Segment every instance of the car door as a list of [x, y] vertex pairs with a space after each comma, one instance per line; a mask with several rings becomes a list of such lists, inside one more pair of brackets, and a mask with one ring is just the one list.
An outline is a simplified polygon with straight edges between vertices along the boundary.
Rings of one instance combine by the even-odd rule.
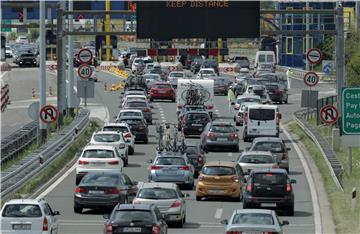
[[129, 177], [125, 174], [122, 174], [121, 177], [121, 182], [123, 186], [123, 188], [121, 189], [125, 190], [127, 195], [129, 199], [129, 202], [130, 204], [136, 195], [137, 191], [137, 186], [133, 184], [133, 183]]
[[51, 233], [57, 233], [58, 226], [57, 219], [55, 215], [53, 215], [53, 212], [51, 208], [48, 203], [42, 203], [41, 206], [48, 221], [49, 231], [50, 229]]
[[185, 215], [186, 215], [186, 204], [185, 197], [184, 195], [178, 187], [176, 189], [178, 195], [178, 199], [180, 199], [182, 203], [182, 209]]

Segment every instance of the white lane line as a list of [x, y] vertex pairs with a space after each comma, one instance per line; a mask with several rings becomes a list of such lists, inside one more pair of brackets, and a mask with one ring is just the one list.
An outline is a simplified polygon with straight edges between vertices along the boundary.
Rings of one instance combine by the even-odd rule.
[[314, 219], [315, 229], [315, 233], [322, 233], [322, 227], [320, 210], [317, 191], [315, 187], [315, 185], [313, 177], [312, 177], [310, 169], [304, 155], [298, 146], [292, 138], [288, 131], [281, 125], [283, 132], [286, 136], [291, 142], [294, 148], [297, 153], [301, 163], [304, 169], [305, 175], [309, 185], [310, 189], [310, 193], [312, 201]]
[[232, 152], [228, 152], [227, 155], [229, 157], [233, 157], [233, 153]]
[[222, 208], [218, 208], [215, 213], [214, 219], [215, 218], [216, 219], [220, 219], [222, 215], [223, 211], [223, 209]]

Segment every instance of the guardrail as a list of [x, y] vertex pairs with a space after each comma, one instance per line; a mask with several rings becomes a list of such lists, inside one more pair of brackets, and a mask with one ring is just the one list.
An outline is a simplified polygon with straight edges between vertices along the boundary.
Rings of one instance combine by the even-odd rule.
[[[317, 146], [320, 150], [323, 157], [330, 171], [333, 180], [336, 185], [340, 190], [344, 191], [341, 183], [342, 179], [343, 172], [343, 168], [340, 162], [336, 157], [336, 155], [327, 142], [322, 136], [317, 129], [312, 126], [306, 121], [305, 117], [307, 114], [308, 109], [303, 109], [305, 110], [300, 110], [295, 112], [293, 118], [297, 123], [312, 140]], [[314, 112], [317, 110], [315, 109], [312, 111]]]
[[37, 138], [37, 122], [33, 121], [23, 126], [22, 128], [3, 139], [1, 141], [1, 162], [2, 164], [8, 161], [9, 160], [15, 159], [25, 148], [35, 142]]
[[23, 185], [28, 181], [39, 173], [49, 165], [53, 161], [66, 151], [73, 142], [86, 128], [89, 122], [90, 111], [85, 109], [81, 109], [79, 113], [75, 118], [71, 124], [63, 129], [59, 134], [52, 139], [48, 140], [46, 144], [41, 147], [35, 152], [31, 154], [20, 162], [6, 170], [1, 173], [1, 196], [3, 199], [8, 197], [13, 194]]
[[[300, 79], [303, 80], [304, 76], [308, 71], [301, 69], [288, 67], [286, 66], [281, 66], [277, 65], [276, 67], [276, 71], [286, 73], [289, 68], [291, 69], [291, 70], [290, 74], [289, 72], [290, 78]], [[320, 81], [327, 82], [334, 82], [335, 80], [335, 76], [326, 74], [326, 73], [321, 72], [317, 72], [318, 75], [320, 79]]]

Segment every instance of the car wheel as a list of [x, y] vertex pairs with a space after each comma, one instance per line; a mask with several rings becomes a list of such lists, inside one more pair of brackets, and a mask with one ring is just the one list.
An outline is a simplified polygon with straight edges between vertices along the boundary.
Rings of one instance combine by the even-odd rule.
[[129, 154], [132, 155], [134, 154], [134, 148], [133, 147], [129, 147]]
[[243, 202], [243, 209], [247, 209], [251, 208], [251, 206], [245, 202]]
[[288, 104], [288, 96], [284, 102], [286, 104]]
[[74, 206], [74, 212], [76, 213], [80, 213], [78, 214], [82, 213], [83, 208], [76, 206]]
[[282, 104], [283, 102], [282, 98], [279, 102], [279, 104]]
[[234, 152], [239, 152], [239, 146], [237, 146], [234, 148]]
[[144, 141], [145, 144], [148, 144], [148, 138], [145, 138]]
[[186, 214], [184, 214], [183, 220], [183, 224], [187, 223], [186, 222]]
[[294, 207], [293, 206], [289, 208], [286, 210], [287, 215], [290, 216], [294, 216]]
[[181, 221], [177, 221], [175, 225], [177, 226], [175, 227], [182, 228], [183, 226], [183, 219], [179, 220]]
[[236, 117], [234, 115], [233, 120], [234, 121], [236, 122]]
[[236, 122], [236, 126], [240, 126], [240, 123], [238, 122]]
[[202, 197], [198, 196], [196, 196], [196, 201], [201, 201], [202, 199]]

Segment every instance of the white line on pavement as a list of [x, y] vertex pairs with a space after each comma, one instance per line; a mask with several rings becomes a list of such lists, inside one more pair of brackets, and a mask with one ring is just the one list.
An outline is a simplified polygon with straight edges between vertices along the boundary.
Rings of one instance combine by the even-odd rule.
[[228, 152], [227, 155], [229, 157], [233, 157], [233, 153], [232, 152]]
[[220, 219], [222, 215], [223, 211], [223, 209], [222, 208], [218, 208], [215, 213], [214, 219], [215, 218], [216, 219]]

